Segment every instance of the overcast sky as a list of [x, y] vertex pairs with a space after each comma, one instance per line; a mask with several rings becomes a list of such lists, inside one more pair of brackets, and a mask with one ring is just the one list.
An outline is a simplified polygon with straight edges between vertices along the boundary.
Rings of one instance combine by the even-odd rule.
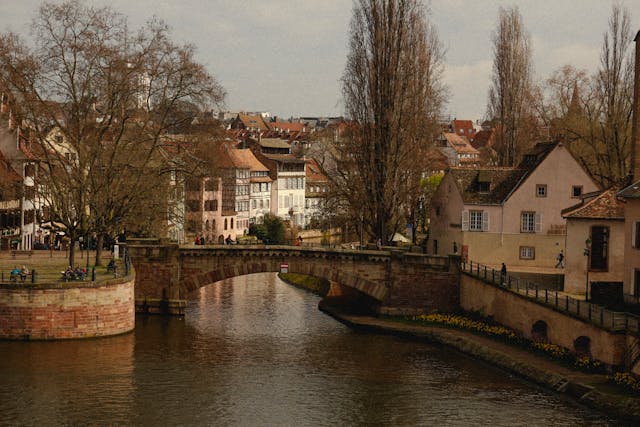
[[[112, 0], [88, 0], [88, 4], [109, 5], [129, 17], [131, 23], [138, 26], [154, 15], [163, 19], [172, 27], [175, 40], [196, 44], [199, 59], [221, 83], [228, 93], [226, 110], [267, 111], [280, 117], [343, 114], [339, 80], [343, 71], [347, 50], [348, 27], [353, 3], [349, 0]], [[499, 7], [518, 6], [533, 43], [535, 75], [537, 80], [543, 80], [554, 70], [565, 64], [592, 71], [598, 66], [598, 55], [611, 10], [612, 0], [531, 0], [509, 1], [471, 0], [433, 0], [427, 3], [430, 10], [429, 19], [435, 24], [447, 52], [444, 79], [449, 86], [451, 94], [446, 110], [454, 118], [481, 119], [485, 112], [492, 65], [491, 34], [495, 26]], [[10, 30], [28, 35], [30, 22], [41, 2], [37, 0], [0, 0], [0, 31]], [[628, 8], [631, 13], [633, 31], [640, 29], [640, 0], [619, 0], [620, 4]]]

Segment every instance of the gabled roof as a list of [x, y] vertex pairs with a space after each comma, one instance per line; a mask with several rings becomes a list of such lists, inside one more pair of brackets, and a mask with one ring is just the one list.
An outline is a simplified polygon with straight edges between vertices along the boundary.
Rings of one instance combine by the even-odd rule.
[[248, 169], [252, 171], [260, 171], [267, 172], [270, 170], [257, 159], [251, 150], [247, 149], [230, 149], [229, 152], [230, 157], [233, 163], [237, 168]]
[[625, 202], [617, 196], [619, 187], [613, 187], [588, 200], [583, 199], [581, 203], [566, 209], [562, 211], [563, 217], [570, 219], [607, 219], [624, 220], [624, 206]]
[[268, 122], [267, 125], [269, 129], [278, 131], [301, 132], [305, 130], [305, 123], [298, 123], [280, 122], [276, 121], [274, 122]]
[[[452, 121], [453, 127], [455, 132], [458, 133], [459, 129], [469, 129], [473, 130], [474, 128], [473, 121], [471, 120], [454, 120]], [[465, 134], [467, 133], [466, 131]]]
[[[503, 204], [517, 189], [525, 180], [527, 176], [537, 168], [553, 149], [557, 147], [559, 143], [539, 143], [530, 151], [524, 157], [517, 167], [497, 167], [473, 169], [467, 168], [451, 168], [449, 172], [457, 186], [464, 203], [475, 204]], [[479, 182], [489, 182], [489, 192], [480, 192]]]
[[266, 131], [268, 129], [261, 115], [248, 115], [243, 113], [239, 113], [237, 119], [247, 128], [251, 128], [258, 129]]
[[479, 155], [479, 151], [474, 148], [473, 147], [465, 136], [461, 136], [454, 133], [444, 132], [443, 136], [446, 140], [449, 146], [453, 148], [458, 154], [472, 154]]
[[[527, 174], [528, 170], [516, 168], [489, 168], [481, 169], [459, 168], [451, 168], [448, 172], [455, 183], [465, 203], [476, 204], [502, 204], [508, 197], [521, 181], [523, 177]], [[479, 182], [489, 182], [490, 187], [488, 192], [479, 192]]]
[[632, 199], [640, 198], [640, 181], [637, 181], [623, 189], [618, 192], [618, 196], [624, 198], [634, 198]]
[[285, 140], [283, 140], [279, 138], [261, 138], [258, 142], [259, 145], [263, 147], [270, 148], [285, 148], [289, 149], [290, 147], [290, 143]]
[[478, 149], [482, 147], [489, 147], [493, 146], [493, 130], [481, 130], [475, 133], [474, 140], [471, 144], [474, 148]]

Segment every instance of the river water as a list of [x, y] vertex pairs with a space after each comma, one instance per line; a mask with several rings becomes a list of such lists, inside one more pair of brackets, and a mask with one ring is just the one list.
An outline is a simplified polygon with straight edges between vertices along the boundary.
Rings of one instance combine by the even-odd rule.
[[317, 309], [319, 298], [282, 282], [273, 274], [255, 274], [212, 284], [193, 294], [184, 318], [139, 317], [134, 333], [111, 338], [81, 341], [51, 342], [0, 342], [0, 425], [14, 426], [79, 425], [111, 425], [320, 426], [390, 425], [467, 426], [473, 425], [526, 426], [616, 425], [616, 421], [541, 390], [506, 373], [441, 346], [352, 331]]

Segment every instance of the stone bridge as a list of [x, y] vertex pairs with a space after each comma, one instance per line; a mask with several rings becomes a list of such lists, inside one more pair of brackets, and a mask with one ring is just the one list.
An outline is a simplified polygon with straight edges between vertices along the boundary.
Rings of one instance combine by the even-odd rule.
[[397, 314], [412, 314], [436, 311], [453, 311], [459, 307], [459, 261], [457, 257], [428, 256], [399, 250], [387, 251], [362, 251], [313, 247], [244, 245], [180, 245], [163, 242], [158, 239], [139, 239], [128, 242], [127, 248], [136, 272], [135, 291], [137, 312], [182, 314], [188, 294], [204, 286], [229, 278], [249, 274], [267, 272], [280, 272], [284, 267], [291, 273], [300, 273], [326, 279], [342, 288], [364, 295], [373, 302], [373, 307], [378, 313]]

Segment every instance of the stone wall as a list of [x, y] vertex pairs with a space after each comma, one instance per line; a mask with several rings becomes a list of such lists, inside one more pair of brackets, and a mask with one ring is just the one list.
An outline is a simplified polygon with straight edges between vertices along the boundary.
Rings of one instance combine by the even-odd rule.
[[547, 335], [548, 341], [574, 351], [574, 342], [579, 337], [588, 337], [590, 341], [591, 357], [611, 365], [624, 365], [627, 346], [627, 338], [625, 334], [610, 332], [589, 323], [562, 313], [553, 309], [532, 301], [523, 296], [509, 292], [462, 273], [460, 281], [460, 305], [465, 310], [478, 312], [484, 316], [493, 318], [497, 322], [515, 330], [523, 336], [530, 339], [534, 338], [532, 332], [533, 324], [539, 321], [545, 322], [547, 326]]
[[46, 288], [0, 288], [0, 339], [34, 340], [71, 339], [110, 336], [133, 331], [135, 324], [134, 297], [134, 279], [126, 282], [101, 286]]
[[281, 266], [286, 265], [289, 273], [299, 273], [326, 279], [354, 289], [376, 300], [382, 313], [411, 314], [455, 310], [458, 306], [458, 280], [457, 261], [452, 262], [446, 257], [427, 256], [400, 251], [361, 251], [342, 249], [316, 248], [285, 246], [229, 246], [213, 245], [201, 247], [188, 246], [182, 247], [166, 245], [152, 242], [137, 242], [128, 246], [136, 271], [136, 303], [138, 311], [182, 314], [174, 306], [185, 300], [188, 294], [206, 285], [229, 278], [248, 274], [266, 272], [281, 272]]

